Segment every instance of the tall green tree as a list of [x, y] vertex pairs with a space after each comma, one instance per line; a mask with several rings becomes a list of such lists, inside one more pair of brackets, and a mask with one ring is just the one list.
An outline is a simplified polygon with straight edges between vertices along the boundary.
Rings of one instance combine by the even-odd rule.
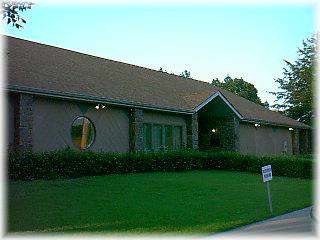
[[212, 84], [223, 89], [230, 91], [236, 94], [237, 95], [242, 97], [248, 100], [258, 104], [267, 108], [269, 108], [269, 106], [268, 102], [266, 102], [262, 103], [261, 100], [258, 95], [258, 91], [253, 84], [250, 83], [243, 80], [243, 78], [234, 78], [234, 79], [229, 76], [227, 76], [223, 81], [219, 81], [217, 78], [212, 80]]
[[275, 80], [281, 90], [273, 93], [276, 97], [276, 102], [275, 107], [281, 110], [288, 116], [311, 126], [314, 112], [313, 105], [313, 85], [315, 81], [316, 54], [317, 36], [313, 36], [303, 41], [302, 48], [298, 48], [297, 52], [298, 56], [296, 61], [292, 62], [285, 60], [286, 67], [283, 70], [283, 76]]

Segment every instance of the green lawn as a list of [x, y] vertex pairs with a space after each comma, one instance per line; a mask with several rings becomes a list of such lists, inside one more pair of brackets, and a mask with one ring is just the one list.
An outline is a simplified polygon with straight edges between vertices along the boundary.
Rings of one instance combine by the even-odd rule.
[[[219, 171], [191, 171], [193, 172], [170, 173], [150, 173], [114, 175], [90, 177], [68, 180], [13, 182], [8, 184], [8, 232], [22, 231], [73, 232], [101, 231], [106, 232], [152, 232], [157, 233], [161, 232], [208, 233], [221, 231], [270, 217], [267, 206], [266, 192], [260, 175], [246, 173]], [[274, 177], [271, 183], [275, 215], [312, 205], [312, 181], [281, 177]]]

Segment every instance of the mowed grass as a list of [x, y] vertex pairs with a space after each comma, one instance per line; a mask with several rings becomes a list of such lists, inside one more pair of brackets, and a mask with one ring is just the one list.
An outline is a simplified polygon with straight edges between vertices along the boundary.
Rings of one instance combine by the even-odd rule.
[[[266, 190], [259, 174], [219, 171], [191, 171], [176, 173], [154, 173], [128, 174], [88, 177], [70, 180], [39, 181], [23, 182], [12, 182], [8, 184], [8, 223], [7, 227], [9, 232], [31, 231], [48, 232], [100, 232], [149, 233], [164, 233], [162, 232], [197, 234], [218, 232], [267, 218], [271, 216], [268, 210]], [[312, 205], [312, 181], [299, 179], [280, 177], [275, 177], [271, 182], [271, 189], [275, 216], [290, 211]]]

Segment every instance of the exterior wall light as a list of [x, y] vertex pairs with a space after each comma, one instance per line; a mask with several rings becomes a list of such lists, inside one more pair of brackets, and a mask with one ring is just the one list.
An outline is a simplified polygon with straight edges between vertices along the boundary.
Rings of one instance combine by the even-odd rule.
[[101, 104], [96, 105], [95, 107], [97, 110], [102, 109], [106, 108], [105, 107], [105, 105]]
[[256, 123], [253, 125], [256, 127], [260, 127], [260, 124]]
[[290, 126], [289, 131], [293, 131], [293, 127], [292, 129]]
[[212, 129], [211, 132], [214, 133], [218, 130], [215, 129]]

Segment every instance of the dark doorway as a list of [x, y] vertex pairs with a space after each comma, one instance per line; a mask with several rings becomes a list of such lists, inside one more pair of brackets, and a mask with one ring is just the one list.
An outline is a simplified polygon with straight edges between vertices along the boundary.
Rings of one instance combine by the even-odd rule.
[[210, 142], [210, 147], [213, 149], [221, 148], [221, 142], [219, 134], [217, 132], [213, 132], [211, 133]]

